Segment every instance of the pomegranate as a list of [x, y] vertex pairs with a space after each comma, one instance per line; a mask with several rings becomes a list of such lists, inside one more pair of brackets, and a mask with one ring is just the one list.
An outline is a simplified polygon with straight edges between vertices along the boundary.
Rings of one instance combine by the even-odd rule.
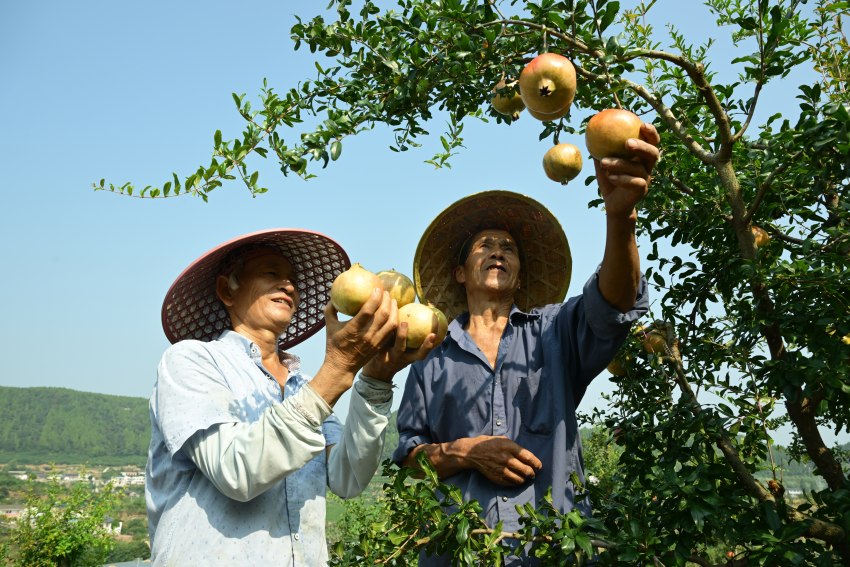
[[356, 315], [368, 299], [375, 288], [382, 288], [381, 280], [377, 275], [367, 270], [359, 263], [355, 263], [347, 270], [338, 275], [332, 284], [330, 293], [331, 303], [341, 313], [351, 316]]
[[613, 376], [618, 376], [622, 377], [627, 375], [628, 369], [629, 360], [625, 357], [617, 356], [611, 361], [607, 367], [608, 372]]
[[403, 306], [414, 302], [416, 297], [414, 285], [412, 281], [405, 275], [391, 269], [389, 270], [378, 272], [377, 275], [381, 282], [383, 289], [387, 291], [393, 299], [395, 299], [399, 308]]
[[400, 308], [398, 314], [399, 323], [404, 322], [408, 324], [406, 344], [406, 348], [411, 349], [419, 348], [430, 333], [436, 333], [439, 329], [439, 321], [437, 316], [433, 309], [421, 303], [410, 303]]
[[769, 243], [770, 237], [766, 230], [756, 225], [754, 225], [750, 227], [754, 238], [756, 248], [760, 248], [765, 245]]
[[521, 111], [526, 108], [519, 93], [515, 91], [511, 94], [498, 94], [498, 91], [507, 87], [515, 87], [516, 81], [507, 84], [503, 78], [493, 87], [493, 92], [496, 93], [491, 100], [492, 106], [498, 113], [509, 116], [514, 120], [518, 119]]
[[643, 347], [648, 354], [664, 354], [667, 349], [667, 343], [665, 335], [662, 331], [656, 330], [651, 330], [646, 333], [642, 340]]
[[520, 74], [519, 85], [520, 94], [523, 102], [531, 115], [539, 120], [546, 121], [556, 120], [567, 114], [574, 97], [576, 89], [576, 75], [574, 66], [566, 57], [553, 53], [543, 53], [528, 63]]
[[547, 151], [543, 158], [543, 169], [548, 178], [554, 181], [564, 184], [576, 177], [580, 173], [582, 166], [582, 157], [580, 151], [574, 144], [562, 143], [554, 146]]
[[623, 109], [606, 109], [591, 117], [587, 125], [585, 138], [588, 151], [592, 157], [600, 160], [607, 157], [631, 158], [633, 153], [626, 148], [626, 141], [631, 138], [640, 138], [641, 119], [631, 112]]
[[448, 321], [444, 313], [432, 304], [428, 304], [428, 307], [433, 311], [437, 318], [438, 323], [436, 332], [436, 340], [435, 344], [440, 344], [447, 335], [448, 325]]

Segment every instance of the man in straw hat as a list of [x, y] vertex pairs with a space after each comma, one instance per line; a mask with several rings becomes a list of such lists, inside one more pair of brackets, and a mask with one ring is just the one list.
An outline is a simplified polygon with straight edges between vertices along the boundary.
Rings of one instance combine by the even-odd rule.
[[[162, 309], [163, 328], [172, 345], [162, 356], [150, 405], [152, 435], [146, 472], [146, 495], [153, 565], [326, 565], [328, 558], [324, 529], [326, 487], [344, 498], [358, 495], [370, 481], [379, 464], [392, 397], [391, 382], [367, 376], [390, 376], [417, 358], [423, 358], [435, 342], [432, 334], [418, 351], [405, 352], [406, 325], [398, 326], [397, 305], [378, 287], [359, 313], [347, 322], [340, 322], [328, 300], [332, 280], [350, 265], [347, 255], [337, 243], [322, 234], [303, 230], [283, 229], [257, 232], [233, 239], [207, 252], [186, 269], [167, 292]], [[325, 360], [311, 381], [301, 372], [299, 359], [286, 351], [321, 329], [328, 322]], [[332, 406], [353, 385], [351, 403], [345, 427], [332, 415]]]
[[[575, 507], [589, 515], [589, 502], [575, 500], [570, 475], [574, 472], [583, 477], [576, 409], [590, 381], [608, 364], [626, 338], [630, 324], [648, 311], [646, 283], [641, 273], [635, 235], [636, 205], [647, 193], [650, 174], [658, 158], [659, 135], [650, 124], [642, 124], [641, 139], [628, 140], [634, 159], [607, 158], [595, 162], [598, 186], [605, 205], [607, 231], [603, 262], [585, 285], [582, 294], [563, 303], [570, 279], [571, 261], [567, 240], [556, 218], [545, 207], [530, 198], [504, 191], [484, 192], [461, 199], [438, 215], [419, 241], [414, 264], [414, 282], [421, 301], [435, 304], [452, 320], [447, 338], [424, 359], [412, 365], [398, 413], [399, 445], [393, 456], [396, 463], [416, 467], [416, 456], [424, 451], [442, 479], [461, 488], [465, 500], [478, 500], [489, 527], [502, 521], [502, 530], [515, 533], [520, 527], [516, 505], [537, 504], [551, 486], [554, 506], [565, 513]], [[422, 554], [419, 565], [449, 565], [449, 559]], [[506, 564], [534, 564], [520, 549]]]

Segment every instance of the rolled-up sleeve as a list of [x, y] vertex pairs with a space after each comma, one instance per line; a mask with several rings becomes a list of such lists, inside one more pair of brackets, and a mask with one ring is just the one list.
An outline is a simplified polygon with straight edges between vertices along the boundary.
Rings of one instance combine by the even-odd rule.
[[583, 298], [585, 314], [589, 325], [595, 335], [601, 338], [607, 338], [622, 334], [624, 328], [628, 328], [632, 323], [647, 313], [649, 308], [648, 295], [648, 286], [645, 277], [641, 276], [635, 303], [631, 309], [624, 313], [609, 304], [604, 298], [598, 286], [599, 273], [598, 269], [585, 284], [583, 290]]
[[582, 295], [571, 299], [558, 310], [557, 317], [558, 336], [562, 342], [563, 363], [570, 377], [576, 404], [581, 400], [588, 385], [610, 362], [625, 340], [632, 323], [647, 313], [649, 305], [646, 279], [642, 276], [639, 285], [635, 304], [630, 310], [624, 313], [611, 305], [604, 299], [598, 287], [598, 269], [585, 284]]

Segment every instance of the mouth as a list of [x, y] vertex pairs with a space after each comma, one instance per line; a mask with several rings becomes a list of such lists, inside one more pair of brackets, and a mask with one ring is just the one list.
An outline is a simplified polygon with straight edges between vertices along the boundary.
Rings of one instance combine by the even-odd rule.
[[272, 302], [280, 304], [284, 304], [289, 306], [291, 310], [294, 306], [294, 304], [293, 300], [288, 297], [277, 297], [272, 299]]
[[494, 264], [487, 267], [486, 268], [487, 271], [499, 271], [505, 273], [507, 273], [507, 271], [503, 265], [499, 264]]

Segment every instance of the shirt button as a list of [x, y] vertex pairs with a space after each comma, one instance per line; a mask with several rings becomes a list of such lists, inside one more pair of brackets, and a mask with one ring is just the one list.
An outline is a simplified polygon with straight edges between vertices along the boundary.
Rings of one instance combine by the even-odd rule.
[[508, 501], [508, 497], [506, 496], [502, 496], [502, 500], [503, 502], [507, 502]]
[[293, 536], [296, 541], [299, 541], [300, 539], [300, 534], [296, 534], [298, 533], [294, 534], [294, 536]]
[[497, 420], [496, 423], [497, 426], [501, 426], [502, 424], [501, 420]]

